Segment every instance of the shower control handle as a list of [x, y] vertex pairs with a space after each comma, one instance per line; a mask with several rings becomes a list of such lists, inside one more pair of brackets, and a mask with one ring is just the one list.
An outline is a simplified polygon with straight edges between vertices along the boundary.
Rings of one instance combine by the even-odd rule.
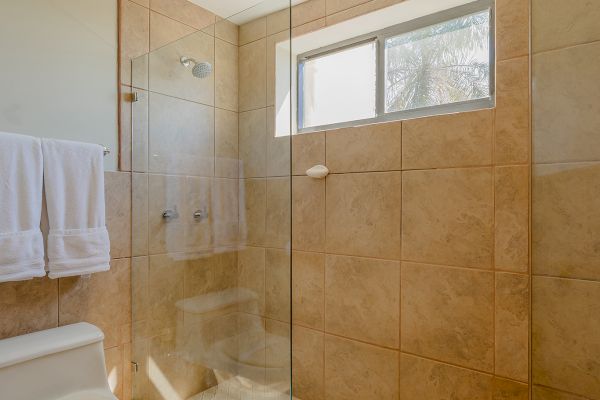
[[162, 214], [162, 218], [168, 221], [169, 220], [175, 219], [179, 218], [179, 214], [177, 210], [177, 209], [176, 205], [173, 209], [166, 209]]
[[197, 210], [193, 213], [193, 217], [196, 222], [200, 222], [208, 218], [208, 212], [206, 207], [202, 208], [204, 209]]

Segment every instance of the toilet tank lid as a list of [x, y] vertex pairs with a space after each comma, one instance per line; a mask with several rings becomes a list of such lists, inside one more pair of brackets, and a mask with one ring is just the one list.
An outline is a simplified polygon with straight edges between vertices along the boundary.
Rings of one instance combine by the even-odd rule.
[[78, 323], [65, 326], [37, 332], [2, 340], [0, 340], [0, 368], [4, 368], [16, 364], [21, 363], [52, 354], [69, 350], [102, 341], [104, 338], [102, 331], [94, 325], [87, 323]]

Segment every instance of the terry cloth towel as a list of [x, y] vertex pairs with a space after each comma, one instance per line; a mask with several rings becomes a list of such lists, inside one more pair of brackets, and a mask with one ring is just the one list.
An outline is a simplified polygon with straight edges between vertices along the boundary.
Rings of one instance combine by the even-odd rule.
[[0, 282], [26, 280], [35, 277], [45, 276], [44, 263], [44, 247], [40, 225], [42, 202], [43, 172], [43, 160], [40, 140], [29, 136], [19, 135], [0, 132]]
[[44, 181], [49, 227], [47, 250], [49, 277], [56, 278], [94, 273], [108, 270], [110, 266], [110, 246], [108, 233], [105, 224], [105, 213], [103, 149], [100, 145], [49, 139], [42, 139], [42, 148], [44, 160]]

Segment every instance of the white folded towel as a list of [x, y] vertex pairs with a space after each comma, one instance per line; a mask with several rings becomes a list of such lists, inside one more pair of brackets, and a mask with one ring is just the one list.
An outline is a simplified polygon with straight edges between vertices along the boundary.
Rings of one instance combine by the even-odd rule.
[[44, 180], [49, 226], [47, 249], [49, 277], [56, 278], [94, 273], [108, 270], [110, 261], [110, 244], [105, 222], [103, 148], [98, 145], [50, 139], [42, 139], [42, 148], [44, 160]]
[[44, 263], [44, 250], [42, 234], [40, 230], [40, 224], [42, 201], [43, 165], [40, 140], [29, 136], [4, 133], [0, 132], [0, 282], [24, 280], [45, 276]]

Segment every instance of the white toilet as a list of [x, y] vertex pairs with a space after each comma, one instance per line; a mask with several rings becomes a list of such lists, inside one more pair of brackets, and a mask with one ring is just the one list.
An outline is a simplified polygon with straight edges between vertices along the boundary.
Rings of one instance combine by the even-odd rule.
[[103, 343], [104, 336], [101, 330], [89, 323], [80, 323], [6, 339], [0, 341], [0, 396], [2, 400], [117, 400], [110, 390], [107, 379], [104, 356]]

